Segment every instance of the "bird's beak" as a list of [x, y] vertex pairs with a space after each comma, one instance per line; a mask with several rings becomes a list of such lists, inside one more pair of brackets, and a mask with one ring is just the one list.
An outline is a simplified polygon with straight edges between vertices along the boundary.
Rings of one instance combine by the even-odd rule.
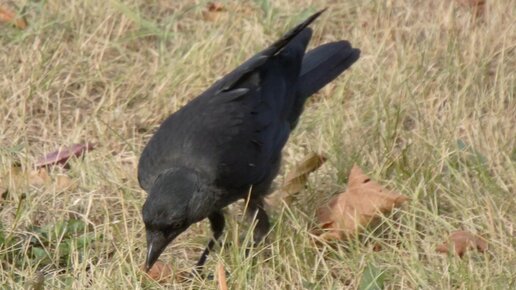
[[146, 233], [147, 239], [147, 253], [145, 267], [145, 271], [148, 272], [154, 264], [170, 242], [171, 242], [181, 233], [179, 232], [170, 234], [166, 236], [160, 231], [149, 231], [149, 229]]

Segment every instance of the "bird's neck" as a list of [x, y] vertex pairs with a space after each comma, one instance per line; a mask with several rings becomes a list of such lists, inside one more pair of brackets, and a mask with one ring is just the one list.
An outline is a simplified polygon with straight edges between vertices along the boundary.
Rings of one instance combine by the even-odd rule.
[[207, 175], [195, 170], [198, 180], [199, 189], [193, 193], [191, 197], [189, 202], [190, 212], [193, 214], [191, 222], [196, 222], [202, 220], [210, 215], [212, 212], [220, 210], [223, 207], [227, 205], [224, 202], [224, 197], [223, 193], [214, 183], [212, 179]]

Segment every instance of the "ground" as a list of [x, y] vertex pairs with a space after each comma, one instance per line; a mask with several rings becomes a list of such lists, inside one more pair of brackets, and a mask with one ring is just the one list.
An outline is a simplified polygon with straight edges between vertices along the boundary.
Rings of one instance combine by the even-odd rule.
[[[286, 1], [219, 1], [222, 11], [207, 13], [207, 1], [117, 1], [17, 1], [0, 1], [1, 5], [25, 16], [28, 24], [26, 30], [0, 23], [0, 171], [3, 185], [0, 201], [0, 284], [8, 290], [43, 284], [49, 289], [151, 289], [165, 287], [180, 289], [217, 289], [217, 279], [169, 280], [163, 284], [148, 280], [140, 270], [145, 258], [144, 229], [140, 212], [146, 194], [137, 186], [136, 169], [139, 153], [161, 121], [204, 90], [207, 86], [316, 10], [328, 6], [328, 11], [312, 25], [315, 31], [311, 46], [344, 38], [363, 51], [358, 63], [310, 100], [300, 123], [285, 149], [283, 166], [278, 181], [311, 151], [325, 154], [329, 160], [309, 178], [307, 186], [290, 205], [271, 209], [273, 229], [265, 245], [254, 250], [248, 259], [238, 245], [249, 225], [230, 209], [227, 214], [229, 225], [222, 246], [209, 259], [207, 270], [212, 273], [218, 264], [226, 268], [229, 289], [366, 289], [371, 275], [380, 275], [376, 283], [389, 289], [514, 289], [516, 285], [515, 196], [516, 192], [516, 6], [511, 0], [483, 1], [330, 1], [316, 0]], [[312, 231], [315, 209], [335, 193], [344, 191], [352, 164], [360, 165], [371, 178], [411, 198], [404, 206], [355, 239], [333, 245], [316, 245]], [[176, 271], [191, 269], [209, 236], [209, 226], [204, 222], [193, 226], [160, 257]], [[38, 158], [62, 146], [86, 142], [93, 142], [96, 147], [82, 158], [72, 158], [67, 169], [52, 166], [43, 182], [35, 182], [34, 165]], [[484, 254], [472, 250], [462, 258], [436, 253], [435, 248], [454, 230], [467, 230], [483, 236], [490, 246]], [[63, 175], [66, 187], [56, 182]]]

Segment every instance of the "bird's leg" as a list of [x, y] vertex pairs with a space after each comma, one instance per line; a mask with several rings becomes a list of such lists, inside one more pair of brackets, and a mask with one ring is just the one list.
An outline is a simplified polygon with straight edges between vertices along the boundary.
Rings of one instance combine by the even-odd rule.
[[256, 225], [254, 229], [253, 236], [253, 240], [255, 245], [259, 244], [262, 241], [269, 231], [270, 225], [268, 216], [264, 208], [264, 201], [262, 197], [256, 198], [252, 198], [249, 200], [248, 215], [251, 219], [256, 218]]
[[213, 248], [215, 244], [223, 232], [225, 221], [223, 213], [220, 211], [216, 211], [208, 216], [213, 234], [213, 238], [209, 242], [206, 248], [199, 259], [196, 265], [196, 268], [198, 271], [201, 270], [206, 260], [209, 253]]

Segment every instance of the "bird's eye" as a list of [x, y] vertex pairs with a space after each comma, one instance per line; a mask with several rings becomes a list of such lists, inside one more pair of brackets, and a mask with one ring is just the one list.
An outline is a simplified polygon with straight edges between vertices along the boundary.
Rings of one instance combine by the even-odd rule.
[[171, 227], [175, 229], [178, 228], [179, 228], [183, 225], [182, 224], [181, 222], [175, 222], [173, 223], [172, 223]]
[[175, 232], [180, 229], [183, 228], [184, 224], [182, 223], [184, 222], [178, 221], [175, 222], [171, 222], [167, 224], [166, 228], [162, 229], [166, 232]]

